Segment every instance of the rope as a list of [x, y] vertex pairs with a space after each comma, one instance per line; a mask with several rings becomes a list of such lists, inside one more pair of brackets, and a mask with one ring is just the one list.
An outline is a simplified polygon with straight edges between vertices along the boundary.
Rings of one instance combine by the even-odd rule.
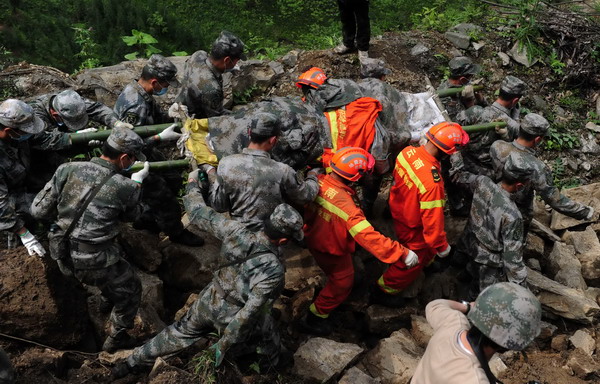
[[94, 353], [85, 352], [73, 350], [62, 350], [46, 345], [30, 340], [10, 335], [0, 332], [0, 337], [2, 337], [23, 342], [35, 345], [53, 350], [59, 352], [66, 353], [70, 353], [85, 356], [83, 357], [89, 356], [93, 356], [97, 358], [98, 352]]

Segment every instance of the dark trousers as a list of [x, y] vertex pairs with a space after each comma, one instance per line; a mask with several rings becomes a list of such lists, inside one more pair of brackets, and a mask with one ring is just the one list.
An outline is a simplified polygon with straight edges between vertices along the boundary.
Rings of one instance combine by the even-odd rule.
[[369, 51], [370, 31], [369, 6], [369, 0], [338, 0], [339, 9], [342, 26], [343, 43], [348, 47], [356, 47], [362, 51]]

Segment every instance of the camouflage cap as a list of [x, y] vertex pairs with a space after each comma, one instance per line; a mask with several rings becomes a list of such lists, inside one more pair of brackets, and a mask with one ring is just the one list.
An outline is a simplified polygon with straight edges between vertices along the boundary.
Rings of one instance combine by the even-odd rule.
[[86, 127], [88, 123], [88, 116], [85, 101], [78, 93], [72, 90], [66, 90], [57, 94], [52, 101], [52, 107], [64, 121], [64, 123], [70, 131], [77, 131]]
[[469, 75], [473, 75], [478, 74], [481, 70], [481, 66], [477, 64], [473, 64], [472, 60], [469, 58], [464, 56], [460, 56], [454, 58], [449, 61], [450, 77], [459, 77]]
[[215, 48], [224, 53], [224, 56], [229, 56], [240, 59], [247, 60], [244, 51], [245, 45], [239, 38], [230, 32], [226, 31], [222, 31], [219, 36], [214, 42], [212, 47], [214, 52]]
[[520, 128], [524, 131], [530, 134], [538, 136], [545, 136], [548, 130], [550, 125], [548, 121], [542, 116], [538, 114], [532, 113], [528, 113], [525, 117], [521, 119], [521, 123]]
[[140, 136], [132, 130], [121, 128], [114, 128], [107, 140], [107, 144], [119, 152], [135, 156], [138, 161], [146, 161], [146, 156], [141, 152], [144, 146], [144, 142]]
[[16, 99], [6, 99], [0, 106], [0, 122], [3, 126], [16, 129], [29, 134], [36, 134], [42, 132], [44, 129], [44, 124], [42, 120], [34, 114], [34, 111], [32, 107], [24, 102]]
[[383, 60], [371, 58], [366, 58], [361, 61], [361, 76], [364, 78], [380, 78], [391, 73], [391, 70], [385, 67], [385, 64]]
[[304, 236], [303, 229], [303, 220], [301, 216], [294, 208], [289, 205], [284, 203], [277, 206], [274, 210], [269, 219], [274, 229], [283, 234], [298, 241], [303, 240]]
[[145, 66], [143, 71], [150, 76], [162, 81], [168, 82], [170, 86], [177, 87], [179, 86], [179, 82], [176, 77], [177, 72], [177, 68], [171, 61], [167, 59], [163, 56], [158, 54], [153, 54], [149, 59]]
[[475, 301], [475, 305], [469, 313], [468, 318], [474, 326], [495, 343], [510, 350], [524, 350], [540, 333], [541, 314], [542, 314], [540, 302], [528, 289], [514, 283], [505, 282], [492, 285], [483, 290]]
[[502, 81], [501, 85], [500, 90], [506, 93], [513, 95], [519, 95], [521, 96], [525, 94], [527, 86], [523, 81], [518, 78], [514, 76], [509, 75]]
[[504, 165], [503, 170], [503, 175], [518, 181], [523, 182], [530, 180], [533, 173], [534, 173], [534, 169], [531, 162], [526, 160], [527, 155], [523, 154], [518, 151], [512, 151], [507, 158]]
[[274, 114], [265, 112], [260, 112], [253, 115], [251, 125], [249, 131], [254, 134], [268, 137], [273, 136], [278, 136], [281, 132], [278, 118]]

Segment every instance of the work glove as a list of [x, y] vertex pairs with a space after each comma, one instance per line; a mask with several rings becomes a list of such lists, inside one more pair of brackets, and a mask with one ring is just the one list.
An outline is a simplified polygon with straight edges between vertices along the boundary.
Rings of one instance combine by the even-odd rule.
[[224, 352], [220, 344], [220, 341], [219, 341], [208, 348], [214, 350], [215, 354], [215, 367], [219, 367], [221, 364], [224, 358], [225, 353]]
[[595, 211], [593, 207], [589, 206], [588, 207], [588, 213], [586, 217], [585, 218], [586, 221], [592, 220], [594, 217]]
[[99, 147], [103, 145], [103, 141], [101, 140], [92, 140], [88, 141], [88, 146], [91, 147]]
[[84, 128], [86, 129], [79, 130], [75, 132], [76, 134], [81, 133], [91, 133], [99, 131], [97, 130], [99, 129], [92, 127], [88, 127], [90, 128]]
[[451, 247], [449, 244], [446, 249], [442, 251], [437, 253], [437, 255], [439, 258], [443, 258], [447, 257], [450, 253], [451, 249]]
[[58, 259], [57, 262], [58, 267], [62, 274], [67, 277], [72, 277], [74, 274], [73, 268], [69, 264], [65, 262], [61, 259]]
[[411, 268], [417, 265], [417, 264], [419, 260], [417, 254], [411, 250], [408, 250], [408, 254], [405, 256], [404, 261], [407, 267]]
[[36, 255], [40, 257], [46, 254], [46, 251], [33, 234], [31, 234], [28, 229], [24, 234], [19, 235], [20, 239], [22, 243], [26, 248], [30, 256], [31, 255]]
[[177, 124], [172, 124], [157, 135], [160, 139], [162, 141], [166, 141], [177, 140], [183, 135], [180, 133], [175, 132], [175, 128], [179, 125]]
[[141, 184], [145, 178], [149, 175], [150, 171], [150, 167], [149, 162], [146, 161], [142, 170], [136, 172], [131, 175], [131, 180]]
[[213, 170], [215, 170], [215, 167], [209, 164], [205, 163], [203, 164], [201, 164], [198, 166], [200, 170], [208, 174], [210, 172]]
[[464, 86], [462, 91], [461, 92], [461, 97], [467, 99], [472, 99], [475, 97], [473, 85], [469, 85], [471, 84]]
[[114, 129], [133, 129], [134, 127], [133, 125], [119, 120], [118, 120], [114, 123], [113, 128]]
[[[508, 137], [508, 128], [507, 126], [503, 127], [496, 125], [495, 127], [495, 131], [497, 135], [501, 137], [503, 139], [507, 139]], [[503, 121], [499, 119], [496, 119], [491, 122], [503, 122]]]
[[182, 119], [182, 117], [188, 117], [188, 107], [182, 104], [176, 103], [174, 103], [169, 107], [168, 112], [168, 116], [175, 119]]
[[317, 179], [318, 175], [323, 174], [325, 173], [324, 169], [320, 167], [310, 169], [307, 173], [307, 177], [313, 176]]
[[411, 133], [410, 131], [411, 138], [411, 142], [419, 142], [424, 135], [423, 132], [416, 131], [418, 132], [413, 131]]

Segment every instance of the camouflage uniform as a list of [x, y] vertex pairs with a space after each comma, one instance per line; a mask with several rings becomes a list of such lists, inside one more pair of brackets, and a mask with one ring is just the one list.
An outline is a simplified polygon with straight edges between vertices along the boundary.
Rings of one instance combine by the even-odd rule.
[[10, 360], [6, 353], [0, 347], [0, 384], [13, 384], [15, 381], [15, 373]]
[[[74, 274], [80, 282], [98, 287], [114, 306], [111, 315], [111, 337], [125, 329], [131, 328], [141, 300], [141, 283], [131, 267], [122, 256], [122, 251], [116, 240], [119, 230], [119, 220], [133, 221], [140, 213], [141, 208], [138, 203], [141, 191], [139, 184], [119, 174], [119, 169], [109, 161], [99, 158], [94, 158], [88, 162], [72, 162], [61, 165], [53, 177], [36, 197], [31, 207], [34, 218], [54, 220], [56, 224], [63, 232], [68, 228], [77, 210], [97, 183], [109, 174], [114, 173], [88, 206], [70, 235], [70, 255], [74, 270]], [[107, 141], [110, 146], [118, 150], [132, 146], [131, 141], [141, 149], [143, 142], [133, 131], [114, 129]], [[136, 157], [143, 158], [140, 154], [136, 153]]]
[[[590, 207], [576, 202], [561, 194], [558, 188], [554, 186], [552, 173], [551, 169], [535, 156], [535, 149], [520, 145], [517, 141], [509, 142], [498, 140], [491, 146], [490, 153], [496, 178], [500, 177], [508, 156], [513, 153], [518, 154], [517, 164], [522, 167], [532, 167], [534, 171], [531, 181], [525, 188], [516, 194], [515, 202], [524, 218], [526, 231], [533, 217], [534, 191], [549, 205], [556, 211], [579, 220], [584, 219], [590, 214]], [[523, 130], [532, 134], [545, 135], [548, 122], [538, 114], [528, 114], [523, 120]], [[545, 121], [546, 127], [540, 131], [537, 127], [543, 126]]]
[[[450, 76], [453, 78], [458, 78], [475, 75], [481, 71], [481, 67], [477, 64], [473, 64], [469, 58], [463, 56], [459, 57], [456, 57], [449, 61], [448, 65], [450, 70]], [[458, 114], [466, 109], [463, 102], [461, 94], [459, 94], [452, 96], [441, 98], [441, 101], [445, 108], [452, 122], [455, 121]], [[442, 82], [437, 89], [438, 92], [444, 90], [452, 88], [459, 88], [469, 84], [470, 82], [460, 85], [451, 84], [449, 79], [442, 81]], [[485, 105], [485, 101], [476, 104], [480, 105]]]
[[[215, 271], [213, 280], [204, 288], [183, 318], [168, 327], [141, 347], [136, 348], [127, 361], [130, 367], [153, 364], [156, 357], [173, 353], [190, 346], [215, 328], [221, 336], [216, 345], [221, 354], [225, 354], [234, 344], [244, 343], [243, 347], [254, 349], [260, 355], [265, 355], [274, 366], [278, 362], [280, 350], [280, 337], [271, 314], [272, 303], [279, 297], [284, 285], [284, 267], [279, 259], [280, 251], [263, 232], [253, 232], [237, 221], [228, 219], [206, 206], [199, 189], [190, 182], [186, 187], [188, 193], [184, 198], [184, 205], [193, 223], [222, 241], [220, 256], [224, 264]], [[280, 228], [284, 226], [293, 227], [296, 238], [301, 239], [302, 218], [288, 205], [282, 205], [277, 207], [271, 218], [272, 223]]]
[[[261, 228], [264, 221], [271, 213], [276, 206], [288, 200], [301, 206], [313, 200], [317, 195], [319, 188], [316, 176], [310, 174], [304, 181], [300, 180], [293, 169], [289, 166], [271, 159], [269, 153], [261, 150], [245, 148], [242, 153], [225, 157], [219, 163], [217, 170], [217, 178], [211, 187], [210, 194], [210, 204], [216, 211], [223, 212], [228, 211], [234, 219], [247, 223], [248, 227], [257, 230]], [[279, 133], [276, 116], [264, 112], [251, 128], [251, 132], [266, 136], [275, 136]]]
[[[499, 139], [510, 141], [517, 137], [520, 125], [520, 108], [517, 106], [509, 110], [496, 101], [492, 105], [485, 108], [478, 106], [474, 106], [465, 111], [461, 112], [457, 117], [457, 122], [462, 125], [468, 125], [491, 122], [495, 120], [500, 120], [508, 123], [506, 137], [500, 137], [494, 129], [483, 132], [470, 134], [470, 141], [466, 148], [461, 152], [463, 156], [466, 169], [473, 173], [480, 174], [493, 178], [492, 164], [489, 151], [492, 144]], [[524, 94], [526, 86], [522, 81], [515, 77], [511, 76], [507, 76], [501, 85], [501, 89], [509, 94], [520, 95]]]

